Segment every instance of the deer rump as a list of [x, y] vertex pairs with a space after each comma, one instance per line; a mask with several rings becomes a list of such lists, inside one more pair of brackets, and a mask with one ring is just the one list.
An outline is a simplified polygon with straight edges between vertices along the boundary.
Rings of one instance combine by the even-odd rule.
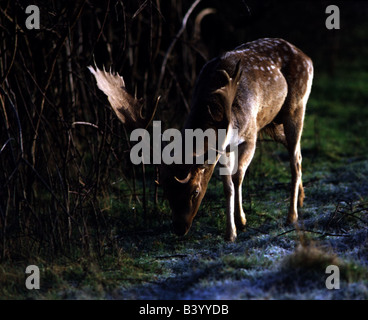
[[[225, 239], [232, 241], [236, 239], [237, 229], [243, 229], [246, 223], [246, 218], [242, 206], [242, 182], [246, 171], [254, 155], [258, 133], [263, 131], [276, 141], [281, 142], [288, 149], [291, 169], [291, 197], [287, 219], [287, 223], [295, 223], [298, 217], [297, 205], [303, 206], [304, 193], [301, 176], [301, 155], [300, 140], [302, 132], [306, 105], [310, 93], [313, 76], [313, 67], [311, 59], [300, 50], [285, 40], [266, 38], [247, 43], [212, 60], [204, 66], [198, 78], [192, 99], [191, 110], [182, 131], [184, 144], [184, 129], [212, 129], [216, 132], [220, 129], [226, 129], [226, 139], [219, 144], [223, 146], [218, 152], [217, 161], [223, 152], [228, 154], [230, 161], [224, 165], [231, 174], [222, 175], [226, 204], [226, 214], [227, 218]], [[207, 189], [208, 183], [213, 173], [216, 163], [196, 164], [195, 158], [199, 155], [194, 151], [192, 164], [174, 164], [170, 165], [160, 164], [160, 183], [172, 210], [173, 228], [176, 234], [185, 235], [189, 230]], [[98, 87], [107, 95], [111, 105], [120, 120], [132, 128], [146, 127], [150, 120], [145, 120], [141, 115], [142, 102], [129, 95], [125, 88], [124, 80], [117, 74], [110, 73], [89, 67], [96, 79]], [[237, 146], [237, 155], [228, 149]]]

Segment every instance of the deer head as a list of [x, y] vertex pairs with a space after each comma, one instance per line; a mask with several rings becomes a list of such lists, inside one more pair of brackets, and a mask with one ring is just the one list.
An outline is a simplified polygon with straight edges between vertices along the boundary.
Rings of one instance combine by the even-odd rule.
[[[163, 188], [165, 196], [168, 200], [172, 211], [173, 231], [178, 235], [184, 235], [188, 232], [197, 213], [203, 198], [206, 192], [209, 181], [213, 173], [216, 163], [209, 164], [207, 161], [203, 164], [183, 165], [161, 165], [160, 176], [161, 184]], [[211, 93], [208, 100], [212, 102], [203, 111], [203, 122], [211, 123], [216, 128], [220, 122], [228, 129], [231, 124], [231, 108], [236, 95], [237, 88], [241, 75], [239, 63], [235, 66], [234, 76], [230, 77], [228, 73], [224, 70], [220, 70], [217, 75], [225, 78], [226, 84]], [[205, 143], [204, 153], [208, 154], [208, 149], [214, 147]], [[216, 161], [225, 150], [217, 150]], [[194, 153], [192, 158], [196, 158], [201, 155]], [[218, 145], [224, 146], [224, 141], [218, 142]], [[196, 108], [192, 108], [192, 112], [195, 112]]]
[[160, 183], [163, 188], [165, 197], [168, 199], [172, 214], [173, 227], [174, 231], [177, 235], [185, 235], [188, 231], [192, 224], [193, 219], [197, 212], [206, 191], [207, 185], [213, 170], [210, 168], [192, 166], [186, 176], [181, 178], [181, 169], [174, 166], [167, 166], [163, 165], [161, 168], [160, 177]]
[[[172, 212], [173, 227], [176, 234], [181, 235], [185, 235], [188, 231], [196, 214], [207, 189], [208, 183], [215, 168], [216, 162], [210, 164], [206, 162], [203, 164], [197, 164], [193, 161], [194, 164], [174, 164], [170, 165], [162, 164], [160, 171], [160, 180], [159, 184], [163, 187], [165, 197], [168, 199]], [[209, 95], [208, 100], [205, 108], [192, 107], [192, 111], [188, 118], [196, 118], [196, 123], [198, 123], [198, 118], [202, 120], [201, 128], [211, 126], [216, 130], [219, 126], [227, 128], [231, 125], [231, 108], [236, 95], [237, 87], [241, 76], [240, 67], [240, 61], [235, 66], [234, 77], [230, 77], [227, 71], [223, 70], [216, 71], [216, 75], [224, 85], [219, 88], [213, 90]], [[123, 78], [118, 74], [99, 70], [90, 66], [89, 69], [96, 79], [98, 88], [102, 90], [108, 97], [110, 103], [119, 120], [131, 129], [138, 128], [146, 128], [153, 116], [154, 112], [149, 120], [144, 119], [141, 114], [143, 103], [141, 99], [136, 99], [129, 94], [126, 90]], [[202, 156], [205, 158], [209, 148], [215, 147], [205, 144], [204, 150], [200, 151], [203, 154], [193, 153], [193, 159]], [[218, 154], [216, 161], [224, 150], [217, 150]], [[224, 140], [216, 145], [224, 146]], [[200, 115], [191, 113], [195, 113], [201, 108]]]

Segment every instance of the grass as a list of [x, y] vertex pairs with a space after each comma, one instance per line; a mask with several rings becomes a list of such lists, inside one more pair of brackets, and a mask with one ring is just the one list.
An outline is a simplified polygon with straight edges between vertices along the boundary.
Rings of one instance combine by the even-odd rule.
[[134, 258], [126, 254], [122, 254], [119, 256], [108, 256], [99, 262], [87, 258], [74, 261], [67, 259], [60, 259], [53, 262], [37, 260], [39, 261], [32, 262], [40, 268], [40, 290], [27, 290], [24, 284], [26, 277], [24, 265], [2, 264], [0, 270], [0, 297], [8, 299], [97, 299], [106, 298], [106, 292], [113, 294], [118, 282], [119, 287], [128, 287], [141, 282], [153, 281], [166, 272], [161, 266], [150, 258]]
[[314, 276], [320, 277], [324, 274], [327, 267], [331, 265], [337, 266], [340, 272], [341, 280], [351, 283], [362, 281], [368, 281], [368, 272], [367, 267], [353, 261], [346, 261], [338, 257], [336, 253], [331, 252], [329, 249], [319, 247], [314, 243], [306, 245], [299, 245], [292, 254], [288, 255], [281, 263], [281, 271], [285, 273], [297, 273], [302, 275], [306, 278], [311, 278]]
[[282, 269], [284, 272], [288, 272], [288, 270], [302, 270], [315, 271], [321, 274], [325, 270], [327, 266], [331, 265], [335, 265], [341, 267], [342, 263], [335, 254], [326, 251], [318, 247], [313, 244], [307, 245], [299, 245], [292, 254], [286, 257], [282, 262]]
[[313, 86], [313, 93], [309, 102], [308, 107], [305, 125], [306, 129], [303, 134], [303, 148], [309, 150], [310, 148], [319, 149], [322, 153], [319, 157], [321, 162], [325, 159], [334, 160], [349, 157], [357, 157], [367, 155], [367, 144], [364, 143], [368, 136], [366, 129], [368, 114], [368, 110], [365, 106], [368, 98], [368, 91], [366, 86], [368, 79], [368, 73], [360, 71], [346, 74], [338, 74], [332, 78], [325, 74], [317, 76]]

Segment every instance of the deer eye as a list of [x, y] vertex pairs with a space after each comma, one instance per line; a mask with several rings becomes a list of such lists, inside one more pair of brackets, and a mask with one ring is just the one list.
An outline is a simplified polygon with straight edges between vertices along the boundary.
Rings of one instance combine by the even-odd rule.
[[191, 197], [192, 195], [192, 199], [194, 199], [198, 197], [199, 193], [199, 189], [198, 188], [193, 191]]

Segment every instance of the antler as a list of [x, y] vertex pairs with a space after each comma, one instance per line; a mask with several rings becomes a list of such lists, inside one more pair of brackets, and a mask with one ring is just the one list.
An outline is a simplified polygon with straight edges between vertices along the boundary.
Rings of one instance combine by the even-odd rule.
[[137, 128], [146, 128], [152, 120], [158, 105], [159, 98], [158, 98], [154, 109], [152, 115], [149, 119], [145, 119], [142, 115], [143, 99], [136, 99], [127, 92], [124, 80], [118, 73], [106, 72], [105, 69], [101, 70], [96, 67], [95, 70], [91, 65], [88, 68], [95, 78], [99, 89], [107, 95], [109, 102], [120, 121], [124, 123], [130, 130]]
[[[213, 92], [214, 94], [218, 94], [222, 97], [224, 109], [224, 113], [228, 121], [230, 122], [231, 118], [231, 108], [236, 95], [237, 88], [242, 74], [242, 72], [240, 69], [240, 60], [239, 60], [235, 67], [234, 76], [230, 77], [226, 70], [219, 70], [226, 78], [228, 83], [224, 86], [218, 89]], [[208, 108], [210, 112], [210, 114], [212, 114], [210, 108]]]
[[189, 172], [186, 178], [182, 179], [180, 179], [175, 176], [174, 177], [175, 180], [182, 184], [188, 183], [192, 175], [191, 172]]

